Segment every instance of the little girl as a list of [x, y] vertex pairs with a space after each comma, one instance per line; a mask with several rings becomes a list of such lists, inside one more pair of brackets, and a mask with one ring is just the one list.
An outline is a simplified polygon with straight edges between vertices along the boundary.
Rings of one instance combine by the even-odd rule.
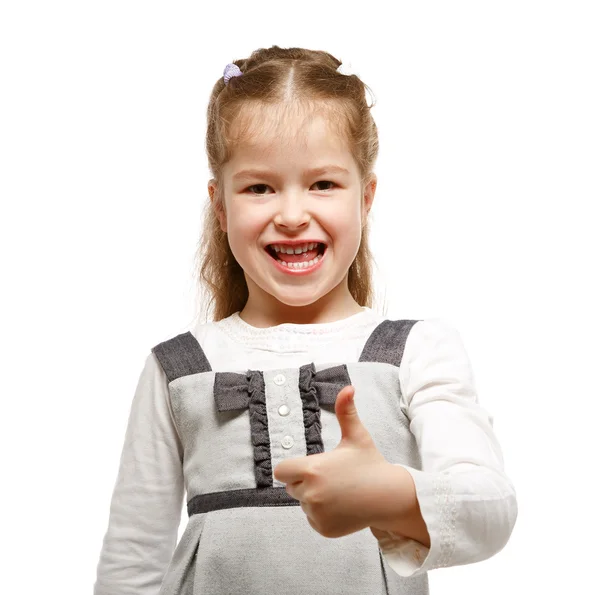
[[[213, 319], [154, 346], [148, 355], [134, 396], [97, 572], [94, 595], [242, 595], [427, 594], [429, 570], [481, 561], [500, 551], [509, 539], [518, 514], [514, 487], [504, 472], [501, 449], [492, 429], [492, 418], [478, 403], [471, 366], [457, 330], [441, 319], [387, 320], [371, 308], [373, 293], [367, 222], [376, 189], [377, 130], [365, 98], [366, 85], [356, 76], [340, 70], [341, 63], [327, 52], [272, 46], [226, 66], [210, 97], [206, 144], [211, 172], [201, 256], [201, 279], [212, 294]], [[184, 495], [189, 519], [180, 541], [176, 544]]]

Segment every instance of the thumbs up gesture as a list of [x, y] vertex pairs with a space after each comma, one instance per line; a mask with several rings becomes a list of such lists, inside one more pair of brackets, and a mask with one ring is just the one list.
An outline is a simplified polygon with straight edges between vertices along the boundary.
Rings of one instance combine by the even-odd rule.
[[286, 484], [286, 492], [299, 501], [310, 525], [323, 536], [333, 538], [344, 536], [371, 526], [377, 515], [379, 497], [385, 490], [390, 477], [390, 465], [375, 445], [369, 433], [361, 421], [354, 403], [354, 387], [348, 384], [336, 396], [335, 411], [342, 435], [341, 441], [333, 451], [283, 461], [274, 468], [274, 478]]

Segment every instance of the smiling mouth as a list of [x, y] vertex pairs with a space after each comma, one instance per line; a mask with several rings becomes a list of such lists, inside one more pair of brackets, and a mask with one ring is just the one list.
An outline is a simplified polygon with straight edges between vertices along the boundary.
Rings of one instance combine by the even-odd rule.
[[266, 252], [276, 261], [282, 261], [289, 264], [307, 262], [312, 260], [320, 256], [322, 257], [326, 250], [327, 246], [320, 242], [315, 249], [306, 251], [299, 254], [292, 254], [277, 252], [270, 245], [265, 248]]

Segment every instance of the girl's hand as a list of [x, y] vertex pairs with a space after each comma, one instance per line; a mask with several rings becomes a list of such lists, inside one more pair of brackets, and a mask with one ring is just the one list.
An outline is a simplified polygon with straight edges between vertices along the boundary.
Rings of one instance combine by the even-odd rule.
[[286, 484], [286, 492], [299, 501], [311, 527], [323, 536], [331, 538], [341, 537], [371, 526], [378, 517], [378, 497], [385, 492], [387, 483], [389, 492], [390, 465], [375, 445], [369, 433], [360, 420], [353, 400], [355, 387], [347, 385], [338, 393], [335, 405], [335, 412], [341, 428], [342, 438], [338, 446], [333, 451], [282, 461], [274, 470], [274, 478]]

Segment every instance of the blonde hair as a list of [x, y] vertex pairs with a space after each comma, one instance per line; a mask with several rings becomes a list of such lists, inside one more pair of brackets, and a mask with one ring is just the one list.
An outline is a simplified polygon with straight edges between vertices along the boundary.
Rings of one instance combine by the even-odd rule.
[[[196, 255], [196, 266], [200, 292], [206, 294], [200, 301], [206, 303], [206, 312], [214, 304], [212, 319], [218, 321], [242, 310], [248, 298], [248, 289], [243, 270], [234, 257], [229, 245], [227, 233], [222, 230], [214, 206], [224, 206], [222, 167], [232, 156], [237, 142], [250, 140], [269, 125], [282, 126], [291, 110], [326, 111], [329, 122], [346, 142], [358, 166], [363, 190], [370, 181], [379, 148], [377, 128], [370, 111], [374, 104], [368, 105], [365, 98], [365, 90], [371, 90], [355, 75], [343, 75], [336, 70], [342, 63], [328, 52], [297, 48], [272, 47], [254, 50], [249, 58], [233, 61], [244, 74], [230, 79], [227, 86], [221, 76], [213, 87], [207, 110], [206, 148], [210, 172], [216, 185], [213, 205], [209, 197], [205, 205], [203, 228]], [[351, 295], [360, 306], [372, 307], [374, 294], [372, 276], [373, 257], [368, 245], [369, 225], [366, 217], [358, 251], [348, 273], [348, 286]], [[269, 118], [260, 117], [259, 109], [267, 106]]]

